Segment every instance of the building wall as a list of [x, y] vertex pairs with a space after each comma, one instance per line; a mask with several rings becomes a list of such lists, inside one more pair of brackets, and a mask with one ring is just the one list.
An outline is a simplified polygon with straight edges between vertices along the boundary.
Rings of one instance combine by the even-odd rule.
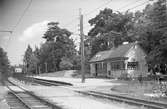
[[139, 45], [136, 45], [130, 49], [125, 56], [126, 57], [128, 57], [128, 60], [125, 61], [125, 66], [126, 64], [125, 69], [127, 69], [127, 64], [128, 62], [132, 62], [134, 61], [138, 62], [138, 68], [134, 70], [132, 70], [128, 69], [127, 72], [129, 76], [134, 77], [138, 77], [139, 75], [146, 76], [148, 71], [148, 66], [147, 68], [145, 57], [146, 55]]
[[[142, 77], [147, 76], [148, 68], [146, 64], [145, 55], [146, 57], [146, 55], [139, 45], [136, 44], [135, 46], [130, 49], [129, 50], [125, 56], [126, 57], [128, 57], [128, 60], [125, 60], [125, 69], [115, 70], [111, 70], [111, 65], [110, 63], [112, 62], [108, 61], [107, 62], [107, 72], [102, 72], [101, 74], [105, 75], [109, 77], [116, 78], [118, 78], [122, 76], [127, 74], [129, 78], [130, 77], [138, 77], [140, 75], [144, 76]], [[137, 69], [128, 69], [127, 66], [128, 62], [134, 62], [134, 61], [138, 62], [138, 66]], [[90, 71], [92, 75], [95, 75], [96, 74], [95, 63], [91, 63], [90, 66], [91, 71], [90, 69]]]
[[[90, 72], [92, 76], [97, 76], [106, 77], [107, 75], [107, 63], [105, 62], [99, 62], [95, 63], [91, 63], [90, 66]], [[98, 64], [98, 65], [97, 66], [97, 64]]]

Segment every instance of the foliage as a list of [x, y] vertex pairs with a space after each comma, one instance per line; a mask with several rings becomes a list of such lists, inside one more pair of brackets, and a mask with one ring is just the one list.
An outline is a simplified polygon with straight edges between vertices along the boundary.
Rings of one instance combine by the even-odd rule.
[[45, 33], [43, 38], [47, 39], [46, 40], [46, 44], [47, 42], [50, 51], [47, 52], [50, 57], [52, 57], [50, 61], [52, 61], [51, 63], [54, 68], [53, 70], [56, 71], [56, 70], [60, 70], [60, 63], [64, 57], [70, 59], [72, 59], [75, 54], [76, 56], [76, 52], [74, 43], [72, 39], [70, 38], [71, 32], [67, 31], [69, 30], [63, 29], [59, 27], [57, 22], [51, 22], [49, 23], [48, 24], [49, 28], [47, 32]]
[[59, 65], [59, 66], [61, 70], [67, 70], [72, 69], [73, 66], [72, 61], [71, 63], [69, 59], [64, 57], [64, 59], [63, 57]]
[[88, 36], [86, 39], [90, 46], [91, 50], [91, 57], [97, 53], [99, 51], [107, 50], [113, 47], [116, 47], [124, 42], [124, 41], [133, 42], [137, 40], [140, 44], [147, 54], [146, 58], [149, 65], [150, 63], [152, 67], [153, 66], [157, 64], [167, 64], [167, 57], [166, 59], [167, 51], [167, 47], [166, 49], [167, 43], [167, 9], [165, 4], [166, 0], [159, 0], [151, 4], [147, 5], [143, 11], [138, 11], [134, 13], [128, 11], [124, 13], [117, 12], [117, 13], [113, 12], [112, 9], [107, 8], [103, 10], [97, 15], [93, 18], [89, 20], [89, 22], [92, 27], [93, 28], [89, 31]]
[[[119, 12], [115, 12], [111, 9], [107, 8], [101, 11], [93, 18], [89, 20], [89, 23], [92, 27], [88, 34], [85, 38], [86, 69], [89, 69], [88, 61], [95, 54], [100, 51], [111, 49], [112, 47], [116, 47], [126, 41], [131, 42], [138, 41], [143, 48], [147, 54], [147, 57], [146, 57], [148, 64], [152, 64], [151, 67], [158, 63], [161, 64], [167, 64], [167, 57], [166, 59], [167, 51], [167, 15], [165, 3], [165, 0], [159, 0], [151, 4], [147, 5], [143, 11], [138, 11], [134, 13], [127, 11], [124, 13]], [[75, 48], [74, 41], [70, 38], [71, 32], [66, 29], [59, 27], [59, 22], [49, 22], [48, 25], [48, 29], [43, 37], [46, 41], [40, 48], [36, 48], [34, 52], [29, 46], [25, 52], [24, 61], [27, 67], [30, 67], [30, 71], [34, 71], [36, 65], [41, 68], [41, 71], [44, 72], [45, 70], [45, 64], [47, 62], [48, 72], [52, 72], [57, 71], [63, 69], [80, 69], [80, 50], [78, 54]]]
[[158, 0], [158, 1], [153, 4], [154, 5], [149, 5], [145, 8], [144, 12], [145, 20], [150, 21], [148, 22], [147, 23], [145, 27], [144, 26], [145, 31], [140, 32], [140, 36], [139, 40], [140, 40], [142, 46], [145, 50], [148, 55], [147, 58], [148, 63], [155, 65], [156, 64], [166, 64], [167, 62], [167, 57], [166, 59], [167, 52], [167, 48], [165, 47], [167, 44], [167, 31], [166, 33], [167, 27], [167, 16], [166, 11], [165, 0]]
[[[78, 60], [77, 52], [75, 48], [74, 41], [70, 38], [71, 32], [65, 29], [63, 29], [59, 27], [57, 22], [52, 22], [48, 23], [48, 29], [45, 33], [43, 37], [46, 41], [46, 42], [41, 45], [40, 48], [38, 48], [36, 47], [35, 51], [32, 52], [32, 50], [27, 50], [31, 52], [30, 54], [33, 54], [35, 60], [33, 61], [38, 67], [38, 72], [44, 72], [46, 71], [46, 67], [47, 65], [47, 70], [48, 72], [52, 72], [65, 69], [72, 69], [77, 68], [79, 67]], [[29, 54], [28, 52], [27, 55]], [[30, 57], [29, 55], [28, 57]], [[31, 58], [30, 60], [32, 60]], [[35, 66], [34, 64], [33, 66]]]
[[4, 74], [10, 73], [9, 72], [10, 65], [9, 62], [7, 55], [7, 54], [0, 46], [0, 72], [2, 72]]
[[94, 27], [89, 31], [88, 36], [90, 36], [86, 39], [90, 40], [91, 48], [91, 56], [92, 56], [99, 51], [107, 50], [113, 47], [117, 47], [118, 45], [122, 44], [122, 42], [126, 41], [131, 42], [135, 41], [135, 38], [132, 31], [133, 29], [133, 14], [127, 11], [127, 12], [123, 14], [124, 13], [117, 12], [119, 13], [114, 13], [111, 9], [105, 8], [107, 9], [102, 10], [96, 17], [89, 20], [90, 25]]
[[25, 65], [24, 72], [28, 74], [36, 73], [36, 68], [38, 61], [38, 59], [33, 52], [32, 48], [30, 46], [29, 44], [26, 50], [24, 55], [24, 59], [23, 60]]

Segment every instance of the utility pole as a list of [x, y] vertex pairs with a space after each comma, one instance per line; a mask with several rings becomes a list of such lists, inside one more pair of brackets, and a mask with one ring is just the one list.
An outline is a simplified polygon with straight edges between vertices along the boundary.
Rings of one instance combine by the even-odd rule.
[[165, 0], [166, 10], [166, 15], [167, 13], [167, 0]]
[[80, 21], [80, 35], [81, 45], [80, 43], [81, 49], [81, 66], [82, 78], [81, 82], [84, 83], [85, 81], [85, 62], [84, 49], [84, 39], [83, 26], [83, 16], [81, 10], [82, 9], [79, 9]]

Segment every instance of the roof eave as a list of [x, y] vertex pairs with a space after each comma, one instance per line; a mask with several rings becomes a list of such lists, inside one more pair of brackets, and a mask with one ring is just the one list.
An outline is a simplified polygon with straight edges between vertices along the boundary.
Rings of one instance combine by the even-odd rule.
[[116, 57], [114, 58], [109, 58], [101, 60], [95, 61], [89, 61], [89, 63], [93, 63], [106, 61], [118, 61], [123, 60], [123, 61], [128, 59], [128, 57]]

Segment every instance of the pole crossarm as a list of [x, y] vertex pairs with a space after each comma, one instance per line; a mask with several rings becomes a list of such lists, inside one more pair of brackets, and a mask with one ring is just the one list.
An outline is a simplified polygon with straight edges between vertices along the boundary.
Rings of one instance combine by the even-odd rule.
[[11, 33], [11, 35], [13, 31], [5, 30], [0, 30], [0, 32], [2, 32]]

